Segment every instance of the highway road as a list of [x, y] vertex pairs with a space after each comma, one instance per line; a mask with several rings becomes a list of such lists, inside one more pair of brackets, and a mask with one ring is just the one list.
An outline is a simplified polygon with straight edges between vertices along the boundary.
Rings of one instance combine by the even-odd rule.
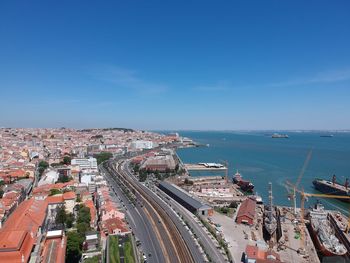
[[136, 237], [140, 240], [142, 248], [147, 258], [147, 262], [152, 262], [156, 263], [161, 262], [166, 262], [163, 254], [161, 248], [159, 241], [157, 237], [152, 229], [151, 223], [147, 220], [147, 216], [141, 208], [137, 206], [134, 207], [130, 202], [117, 183], [117, 180], [115, 176], [112, 176], [101, 164], [100, 168], [112, 189], [119, 199], [119, 200], [125, 207], [126, 218], [132, 230]]
[[[182, 221], [178, 218], [176, 213], [161, 199], [153, 192], [147, 187], [142, 184], [140, 184], [140, 185], [145, 192], [155, 200], [155, 201], [168, 215], [171, 219], [173, 221], [189, 249], [196, 263], [197, 262], [204, 262], [204, 258], [192, 236], [189, 231], [189, 230], [186, 229], [182, 223]], [[137, 180], [137, 179], [130, 170], [127, 162], [126, 161], [123, 165], [123, 169], [127, 172], [129, 176], [135, 180]], [[218, 263], [223, 261], [217, 261]]]
[[[225, 258], [220, 252], [216, 245], [208, 234], [204, 229], [205, 227], [200, 226], [196, 220], [194, 215], [162, 191], [158, 189], [158, 194], [164, 198], [161, 199], [153, 192], [146, 186], [142, 185], [145, 191], [150, 195], [157, 197], [155, 199], [163, 208], [168, 214], [172, 215], [172, 217], [176, 217], [175, 212], [170, 208], [169, 204], [178, 212], [182, 215], [184, 219], [191, 227], [193, 231], [199, 239], [203, 246], [205, 250], [213, 262], [219, 263], [226, 262]], [[185, 240], [191, 250], [199, 250], [195, 245], [191, 236], [189, 236], [189, 240]], [[136, 179], [132, 172], [130, 171], [129, 167], [126, 162], [123, 167], [128, 173], [130, 177]], [[188, 231], [183, 227], [181, 222], [178, 220], [177, 224], [178, 228], [183, 230], [186, 232]], [[186, 234], [182, 235], [187, 238]]]
[[[165, 211], [164, 207], [154, 200], [160, 198], [148, 190], [131, 174], [127, 171], [127, 163], [123, 161], [115, 163], [114, 167], [111, 167], [112, 162], [109, 162], [109, 167], [113, 169], [116, 175], [122, 179], [135, 194], [138, 201], [138, 203], [142, 202], [143, 209], [148, 216], [148, 218], [152, 226], [152, 231], [154, 231], [160, 241], [160, 245], [166, 262], [203, 262], [204, 260], [197, 247], [195, 247], [195, 243], [188, 232], [183, 232], [184, 226], [177, 223], [178, 218], [174, 216], [170, 217]], [[191, 240], [191, 246], [185, 241], [190, 242]]]

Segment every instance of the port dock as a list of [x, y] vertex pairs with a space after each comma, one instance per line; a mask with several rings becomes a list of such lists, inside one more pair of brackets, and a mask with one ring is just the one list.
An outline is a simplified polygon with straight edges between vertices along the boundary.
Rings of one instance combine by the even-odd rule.
[[227, 169], [228, 168], [223, 165], [218, 163], [199, 163], [195, 164], [184, 164], [184, 168], [187, 170], [198, 171], [226, 171]]

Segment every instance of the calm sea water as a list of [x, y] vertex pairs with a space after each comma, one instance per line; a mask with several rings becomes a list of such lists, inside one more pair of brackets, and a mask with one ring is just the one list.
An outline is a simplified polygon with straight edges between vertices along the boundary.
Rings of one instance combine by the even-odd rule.
[[[315, 192], [312, 185], [312, 180], [317, 177], [320, 178], [330, 179], [333, 174], [337, 175], [338, 181], [344, 182], [346, 177], [350, 177], [350, 133], [335, 133], [333, 138], [320, 137], [320, 133], [306, 133], [288, 132], [289, 139], [274, 139], [261, 132], [251, 132], [247, 133], [231, 132], [199, 132], [190, 131], [186, 132], [179, 132], [181, 136], [186, 136], [201, 144], [209, 144], [209, 147], [203, 147], [179, 149], [178, 154], [184, 163], [213, 162], [221, 162], [226, 159], [229, 163], [229, 172], [230, 178], [238, 170], [245, 179], [249, 179], [254, 183], [256, 192], [263, 197], [264, 201], [268, 201], [268, 182], [272, 182], [273, 186], [274, 203], [281, 205], [292, 205], [287, 196], [287, 191], [284, 185], [286, 180], [295, 183], [308, 153], [312, 147], [313, 151], [312, 157], [301, 181], [299, 188], [304, 188], [305, 192]], [[336, 209], [348, 214], [350, 206], [337, 200], [326, 199], [321, 199], [322, 203], [329, 209]], [[311, 198], [306, 202], [305, 207], [311, 206], [317, 199]]]

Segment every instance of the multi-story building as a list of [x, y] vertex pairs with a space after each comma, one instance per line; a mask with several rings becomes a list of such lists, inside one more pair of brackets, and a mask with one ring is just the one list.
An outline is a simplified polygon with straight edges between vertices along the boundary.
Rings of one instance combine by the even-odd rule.
[[90, 170], [97, 170], [98, 166], [97, 167], [97, 162], [96, 158], [91, 157], [89, 158], [80, 158], [72, 159], [71, 161], [71, 165], [74, 166], [79, 166], [80, 170], [85, 170], [83, 169]]

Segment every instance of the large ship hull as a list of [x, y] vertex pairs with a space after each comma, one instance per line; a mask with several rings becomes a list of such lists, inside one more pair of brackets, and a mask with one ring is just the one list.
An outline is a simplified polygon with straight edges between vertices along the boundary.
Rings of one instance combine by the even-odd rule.
[[242, 180], [241, 179], [233, 178], [232, 182], [235, 184], [237, 184], [243, 192], [250, 193], [252, 193], [254, 189], [254, 185], [251, 182]]
[[346, 254], [346, 252], [343, 254], [337, 254], [327, 249], [320, 241], [316, 232], [313, 228], [311, 224], [309, 226], [311, 236], [315, 246], [319, 253], [326, 257], [338, 256], [342, 256]]
[[[350, 197], [349, 193], [348, 191], [341, 189], [341, 187], [337, 184], [333, 185], [331, 182], [327, 181], [326, 182], [326, 183], [320, 180], [317, 179], [313, 181], [313, 186], [314, 184], [315, 189], [323, 193], [328, 194], [342, 196], [346, 196]], [[338, 200], [345, 202], [350, 202], [350, 198], [349, 199], [345, 199], [339, 198]]]

